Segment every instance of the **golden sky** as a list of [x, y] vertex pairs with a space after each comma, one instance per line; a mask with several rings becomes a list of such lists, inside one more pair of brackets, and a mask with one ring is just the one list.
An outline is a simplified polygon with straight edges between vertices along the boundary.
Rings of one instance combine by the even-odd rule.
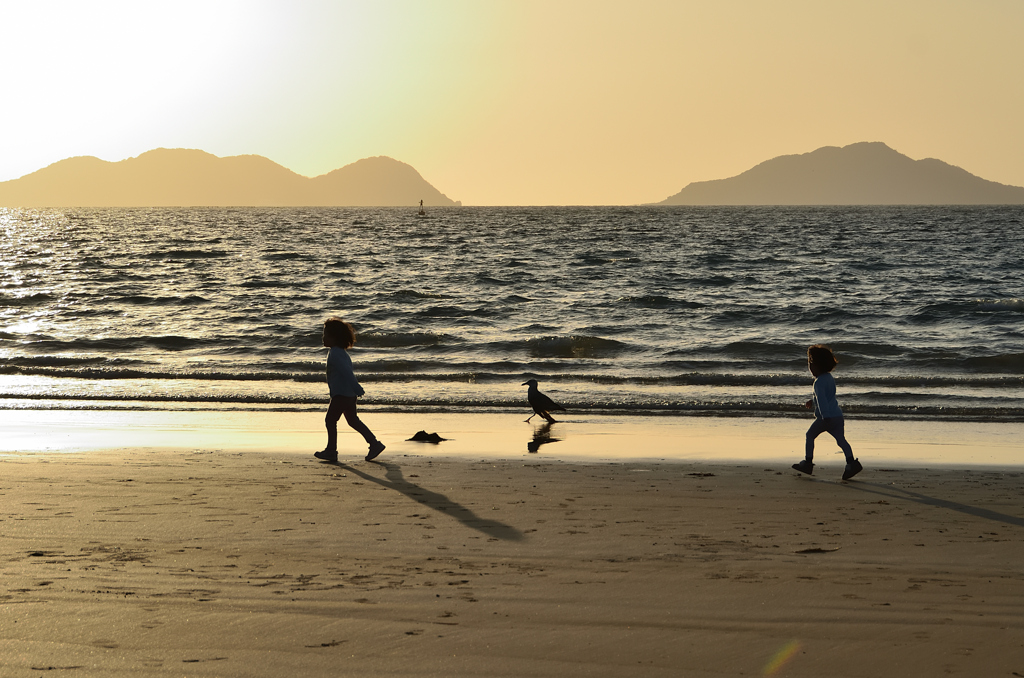
[[1024, 2], [1017, 0], [838, 2], [809, 1], [473, 0], [46, 2], [0, 1], [0, 181], [18, 177], [66, 157], [90, 154], [113, 162], [158, 147], [199, 148], [221, 156], [259, 153], [307, 177], [321, 174], [364, 157], [383, 154], [409, 163], [442, 192], [469, 205], [629, 204], [659, 201], [693, 181], [730, 177], [774, 156], [863, 141], [882, 141], [912, 158], [935, 157], [992, 180], [1024, 186]]

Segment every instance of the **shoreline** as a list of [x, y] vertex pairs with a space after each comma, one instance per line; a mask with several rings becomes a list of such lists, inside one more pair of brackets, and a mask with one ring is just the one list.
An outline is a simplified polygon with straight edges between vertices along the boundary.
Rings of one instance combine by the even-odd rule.
[[[264, 411], [301, 412], [316, 411], [327, 404], [322, 395], [298, 398], [266, 398], [255, 396], [202, 396], [132, 395], [64, 394], [60, 395], [7, 393], [0, 398], [0, 410], [177, 411]], [[658, 404], [643, 402], [631, 405], [566, 403], [570, 412], [578, 416], [651, 417], [770, 418], [802, 419], [808, 412], [801, 404], [787, 403], [746, 402], [732, 403], [689, 401], [683, 404]], [[1024, 412], [1021, 408], [977, 407], [955, 408], [939, 405], [882, 405], [866, 407], [855, 402], [845, 402], [843, 408], [847, 418], [883, 421], [922, 421], [1024, 424]], [[516, 399], [498, 398], [492, 401], [459, 400], [416, 401], [368, 399], [360, 402], [361, 411], [402, 414], [481, 414], [490, 413], [517, 414], [525, 405]], [[807, 394], [802, 388], [794, 402]]]
[[[535, 417], [530, 424], [522, 421], [528, 412], [506, 413], [383, 412], [363, 409], [359, 415], [388, 447], [384, 454], [435, 458], [552, 459], [577, 462], [654, 460], [717, 463], [729, 462], [790, 464], [803, 459], [804, 434], [811, 418], [767, 417], [696, 417], [569, 415], [549, 427]], [[0, 442], [0, 456], [54, 452], [76, 453], [115, 449], [199, 449], [234, 452], [310, 455], [324, 445], [323, 411], [210, 410], [200, 411], [148, 410], [0, 410], [0, 426], [6, 434]], [[847, 435], [867, 471], [898, 466], [1009, 468], [1024, 466], [1024, 423], [847, 419]], [[825, 433], [817, 439], [815, 461], [819, 468], [842, 467], [845, 461], [830, 436]], [[342, 458], [361, 459], [366, 449], [361, 438], [341, 423], [339, 427], [339, 452]], [[408, 441], [420, 429], [448, 439], [438, 445]]]

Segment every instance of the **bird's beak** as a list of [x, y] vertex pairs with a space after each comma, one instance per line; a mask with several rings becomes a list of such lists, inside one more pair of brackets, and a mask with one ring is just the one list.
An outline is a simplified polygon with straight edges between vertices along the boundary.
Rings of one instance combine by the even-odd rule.
[[528, 385], [528, 382], [524, 382], [520, 385]]

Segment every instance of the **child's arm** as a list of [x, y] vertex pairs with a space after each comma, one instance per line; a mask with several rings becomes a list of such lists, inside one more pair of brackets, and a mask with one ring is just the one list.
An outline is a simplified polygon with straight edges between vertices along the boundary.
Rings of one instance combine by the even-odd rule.
[[813, 387], [816, 416], [820, 418], [828, 418], [842, 415], [836, 396], [836, 386], [835, 381], [831, 374], [823, 374], [816, 379]]
[[329, 352], [328, 361], [328, 381], [332, 394], [358, 397], [363, 395], [364, 391], [355, 377], [350, 357], [344, 349], [338, 348]]

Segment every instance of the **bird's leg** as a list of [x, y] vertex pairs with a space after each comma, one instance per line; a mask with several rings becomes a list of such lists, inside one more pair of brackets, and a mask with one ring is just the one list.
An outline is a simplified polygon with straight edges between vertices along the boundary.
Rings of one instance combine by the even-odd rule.
[[540, 415], [550, 423], [557, 423], [557, 422], [549, 413], [545, 412], [544, 412]]
[[530, 417], [526, 420], [524, 421], [527, 423], [535, 416], [536, 416], [537, 413], [533, 413], [535, 414], [530, 415]]

